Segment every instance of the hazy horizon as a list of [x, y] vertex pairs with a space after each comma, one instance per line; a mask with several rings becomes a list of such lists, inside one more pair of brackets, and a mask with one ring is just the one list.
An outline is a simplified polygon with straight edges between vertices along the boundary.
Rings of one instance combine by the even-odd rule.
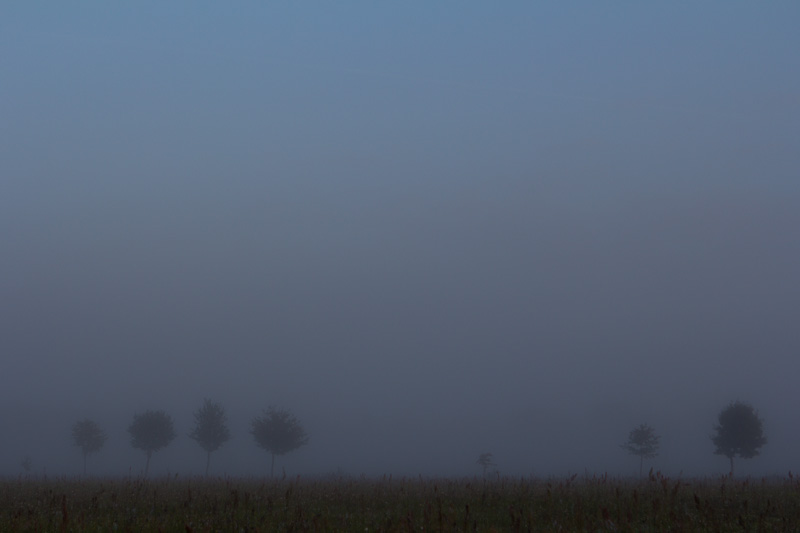
[[796, 67], [800, 4], [694, 3], [624, 5], [576, 3], [237, 4], [157, 3], [5, 4], [0, 9], [0, 342], [5, 365], [0, 382], [0, 475], [18, 476], [22, 457], [31, 456], [36, 474], [79, 475], [83, 463], [68, 431], [78, 419], [94, 418], [110, 436], [104, 450], [89, 458], [89, 473], [122, 476], [144, 468], [144, 454], [130, 448], [126, 429], [135, 413], [158, 408], [174, 417], [178, 439], [153, 457], [150, 474], [204, 472], [204, 452], [188, 437], [194, 412], [206, 397], [226, 406], [233, 437], [212, 459], [212, 475], [268, 474], [269, 459], [248, 434], [250, 420], [272, 404], [292, 410], [311, 436], [309, 445], [280, 459], [276, 467], [293, 475], [478, 475], [477, 455], [491, 451], [502, 475], [638, 474], [638, 460], [619, 448], [635, 426], [646, 421], [662, 436], [660, 456], [644, 463], [671, 474], [710, 475], [728, 472], [727, 458], [714, 455], [710, 437], [718, 412], [735, 399], [753, 404], [764, 420], [768, 443], [756, 459], [737, 461], [738, 474], [769, 475], [800, 471], [796, 378], [800, 370], [800, 175], [800, 71]]

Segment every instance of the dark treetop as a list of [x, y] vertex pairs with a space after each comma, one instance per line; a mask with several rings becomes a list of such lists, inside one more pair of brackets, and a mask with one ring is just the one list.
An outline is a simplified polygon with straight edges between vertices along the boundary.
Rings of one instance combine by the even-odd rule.
[[251, 433], [259, 446], [276, 455], [283, 455], [308, 443], [309, 439], [304, 429], [293, 415], [287, 410], [270, 407], [263, 415], [254, 419], [251, 426]]
[[716, 448], [714, 453], [732, 458], [736, 456], [744, 458], [751, 458], [759, 455], [759, 449], [768, 442], [763, 433], [763, 422], [759, 417], [757, 412], [751, 405], [737, 401], [731, 404], [720, 412], [718, 419], [718, 423], [714, 428], [715, 433], [711, 437]]
[[659, 443], [660, 437], [656, 435], [654, 429], [647, 424], [641, 424], [631, 431], [627, 442], [621, 446], [631, 454], [644, 458], [652, 458], [658, 456]]
[[81, 448], [82, 452], [86, 455], [99, 451], [103, 446], [107, 439], [106, 435], [94, 421], [87, 419], [74, 423], [72, 429], [72, 434], [75, 444]]
[[147, 452], [153, 452], [169, 445], [176, 435], [173, 427], [173, 423], [171, 417], [162, 411], [151, 411], [149, 410], [141, 414], [136, 414], [133, 421], [128, 429], [131, 436], [131, 445], [135, 448], [143, 450]]
[[205, 451], [210, 452], [216, 451], [226, 442], [230, 439], [230, 432], [227, 426], [227, 419], [223, 407], [219, 404], [206, 399], [203, 405], [194, 413], [195, 423], [195, 427], [189, 435], [189, 437], [196, 441]]

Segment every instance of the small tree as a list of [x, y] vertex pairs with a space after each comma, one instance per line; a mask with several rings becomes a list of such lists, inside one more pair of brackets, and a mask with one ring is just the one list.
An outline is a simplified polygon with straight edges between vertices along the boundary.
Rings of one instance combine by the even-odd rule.
[[491, 467], [496, 467], [492, 460], [494, 454], [486, 452], [479, 455], [476, 463], [482, 466], [483, 470], [483, 476], [485, 477], [488, 469]]
[[620, 446], [625, 449], [632, 455], [640, 456], [640, 477], [642, 476], [643, 458], [653, 458], [658, 455], [659, 443], [660, 437], [656, 435], [653, 428], [646, 424], [641, 424], [632, 430], [626, 443]]
[[269, 407], [261, 416], [253, 419], [251, 426], [251, 432], [258, 446], [270, 452], [272, 457], [270, 474], [273, 478], [275, 456], [287, 453], [307, 444], [309, 439], [304, 429], [298, 421], [288, 410]]
[[203, 406], [198, 409], [194, 414], [195, 422], [195, 426], [189, 437], [196, 441], [207, 453], [207, 461], [205, 475], [208, 476], [209, 469], [210, 465], [211, 453], [219, 448], [230, 439], [230, 433], [227, 424], [227, 418], [223, 408], [219, 403], [215, 403], [205, 398]]
[[33, 464], [31, 459], [30, 456], [25, 456], [20, 462], [20, 466], [22, 467], [26, 474], [30, 474], [31, 471], [33, 467]]
[[73, 439], [76, 445], [81, 448], [83, 456], [83, 474], [86, 475], [86, 470], [87, 456], [100, 450], [104, 445], [107, 439], [106, 435], [94, 421], [87, 419], [75, 423], [72, 427], [72, 433]]
[[758, 413], [751, 405], [737, 401], [722, 410], [718, 416], [718, 424], [713, 427], [715, 432], [711, 437], [712, 441], [716, 448], [714, 453], [728, 457], [730, 462], [730, 475], [733, 476], [734, 470], [734, 457], [751, 458], [759, 455], [759, 448], [766, 444], [767, 440], [763, 434], [763, 421], [759, 418]]
[[144, 474], [148, 475], [150, 460], [153, 452], [169, 445], [176, 435], [174, 431], [172, 418], [162, 411], [153, 411], [149, 410], [141, 414], [136, 414], [128, 430], [131, 436], [131, 445], [135, 448], [145, 451], [146, 455], [146, 464]]

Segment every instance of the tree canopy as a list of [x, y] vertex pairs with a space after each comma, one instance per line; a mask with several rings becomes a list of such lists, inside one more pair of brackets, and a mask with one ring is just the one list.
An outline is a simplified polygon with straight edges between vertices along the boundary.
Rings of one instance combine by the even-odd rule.
[[484, 478], [486, 476], [487, 470], [491, 467], [497, 467], [493, 461], [493, 454], [488, 452], [484, 452], [486, 453], [481, 453], [476, 461], [478, 465], [482, 466]]
[[86, 473], [86, 460], [87, 456], [100, 450], [104, 445], [107, 439], [106, 435], [94, 421], [88, 419], [84, 419], [75, 423], [72, 427], [72, 433], [73, 439], [76, 445], [81, 448], [83, 456], [83, 468], [84, 476]]
[[714, 427], [714, 432], [711, 437], [712, 441], [715, 446], [714, 454], [727, 456], [730, 461], [730, 474], [733, 475], [734, 469], [734, 457], [751, 458], [759, 455], [761, 447], [766, 444], [767, 440], [763, 433], [763, 423], [754, 407], [746, 403], [737, 401], [730, 404], [718, 414], [718, 423]]
[[655, 458], [658, 454], [660, 437], [656, 435], [654, 429], [647, 424], [643, 423], [629, 432], [628, 441], [620, 446], [626, 450], [632, 455], [637, 455], [640, 459], [640, 477], [642, 473], [643, 458]]
[[189, 437], [196, 441], [207, 453], [206, 475], [208, 475], [211, 453], [219, 448], [230, 439], [230, 432], [227, 426], [227, 418], [222, 405], [205, 398], [203, 406], [194, 412], [195, 425]]
[[136, 414], [128, 430], [131, 436], [131, 445], [135, 448], [140, 449], [146, 452], [147, 458], [145, 469], [145, 476], [147, 474], [152, 453], [170, 444], [176, 435], [174, 429], [172, 418], [163, 411], [155, 411], [149, 410], [141, 414]]
[[272, 454], [271, 477], [274, 473], [274, 459], [276, 455], [283, 455], [308, 443], [309, 438], [301, 424], [288, 410], [269, 407], [261, 416], [253, 419], [251, 426], [251, 433], [259, 446]]

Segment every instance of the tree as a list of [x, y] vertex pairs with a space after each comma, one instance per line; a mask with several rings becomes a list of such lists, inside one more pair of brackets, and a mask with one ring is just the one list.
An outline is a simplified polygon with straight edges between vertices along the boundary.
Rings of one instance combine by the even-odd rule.
[[759, 455], [759, 448], [766, 444], [767, 440], [763, 434], [763, 421], [759, 418], [758, 413], [751, 405], [737, 401], [722, 410], [718, 416], [718, 424], [713, 427], [715, 432], [711, 437], [712, 441], [716, 447], [714, 454], [727, 456], [730, 461], [730, 475], [733, 476], [734, 470], [734, 457], [751, 458]]
[[33, 464], [31, 459], [30, 456], [25, 456], [20, 462], [20, 466], [22, 467], [26, 474], [30, 474], [31, 471], [33, 467]]
[[656, 457], [658, 453], [660, 437], [656, 435], [653, 428], [648, 425], [643, 423], [631, 431], [627, 442], [620, 446], [625, 449], [632, 455], [640, 456], [640, 478], [642, 474], [643, 459]]
[[270, 476], [274, 476], [274, 463], [276, 455], [283, 455], [308, 443], [309, 438], [300, 423], [288, 410], [269, 407], [261, 416], [253, 419], [251, 426], [251, 433], [259, 446], [272, 454]]
[[486, 452], [487, 453], [481, 453], [477, 459], [476, 463], [483, 467], [483, 474], [485, 478], [488, 468], [492, 467], [496, 467], [492, 460], [494, 454]]
[[204, 399], [204, 405], [194, 412], [195, 426], [189, 437], [196, 441], [207, 453], [207, 461], [205, 475], [208, 476], [211, 456], [212, 452], [218, 449], [226, 442], [230, 439], [230, 434], [227, 424], [227, 418], [223, 408], [219, 403], [215, 403], [208, 399]]
[[147, 475], [152, 453], [170, 444], [176, 435], [174, 431], [172, 418], [162, 411], [153, 411], [149, 410], [141, 414], [136, 414], [128, 430], [131, 436], [131, 445], [135, 448], [145, 451], [147, 459], [144, 474]]
[[104, 445], [107, 439], [106, 435], [94, 421], [87, 419], [75, 423], [72, 427], [72, 433], [73, 439], [76, 445], [81, 448], [83, 456], [83, 474], [86, 475], [86, 470], [87, 456], [100, 450]]

